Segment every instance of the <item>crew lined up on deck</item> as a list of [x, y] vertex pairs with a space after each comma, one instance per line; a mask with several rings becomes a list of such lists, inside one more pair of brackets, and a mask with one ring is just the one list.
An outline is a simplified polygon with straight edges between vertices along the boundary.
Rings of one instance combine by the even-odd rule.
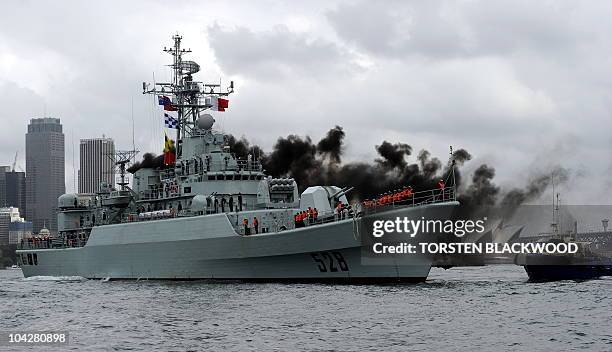
[[[237, 198], [237, 203], [234, 202], [234, 195], [229, 195], [227, 199], [225, 195], [212, 195], [207, 197], [207, 209], [210, 209], [208, 213], [219, 213], [220, 209], [222, 214], [226, 212], [226, 204], [229, 212], [239, 212], [243, 211], [243, 200], [242, 193], [238, 193]], [[218, 201], [220, 197], [221, 201]]]
[[406, 186], [403, 190], [396, 192], [388, 193], [384, 194], [373, 200], [366, 200], [362, 202], [362, 205], [367, 208], [377, 206], [381, 206], [395, 203], [403, 201], [408, 199], [413, 196], [413, 191], [411, 186]]
[[314, 208], [308, 207], [308, 209], [304, 211], [301, 211], [295, 214], [294, 217], [295, 227], [298, 228], [306, 226], [304, 222], [306, 219], [309, 224], [318, 220], [318, 212], [317, 208]]
[[52, 240], [53, 242], [53, 237], [49, 236], [45, 236], [41, 237], [39, 236], [36, 236], [32, 237], [28, 237], [25, 242], [23, 238], [20, 241], [20, 247], [25, 249], [24, 245], [27, 241], [28, 247], [33, 248], [51, 248]]
[[55, 247], [81, 247], [88, 241], [89, 235], [83, 232], [78, 234], [69, 234], [64, 238], [59, 237], [55, 237], [48, 235], [42, 235], [34, 236], [26, 238], [22, 238], [19, 243], [19, 249], [32, 248], [49, 249]]
[[[403, 190], [399, 191], [386, 193], [373, 200], [366, 200], [362, 202], [362, 207], [368, 208], [378, 206], [382, 206], [401, 202], [408, 199], [412, 198], [414, 194], [411, 186], [406, 186]], [[442, 199], [444, 199], [444, 191], [446, 186], [444, 180], [439, 180], [437, 184], [438, 189], [440, 190]]]

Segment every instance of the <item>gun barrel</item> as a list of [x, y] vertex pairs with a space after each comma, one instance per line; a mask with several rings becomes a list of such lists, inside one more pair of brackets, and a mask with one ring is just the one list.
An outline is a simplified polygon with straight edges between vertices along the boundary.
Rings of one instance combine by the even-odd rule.
[[332, 199], [336, 199], [341, 197], [351, 191], [354, 187], [352, 186], [350, 187], [346, 187], [337, 192], [333, 195], [331, 197]]

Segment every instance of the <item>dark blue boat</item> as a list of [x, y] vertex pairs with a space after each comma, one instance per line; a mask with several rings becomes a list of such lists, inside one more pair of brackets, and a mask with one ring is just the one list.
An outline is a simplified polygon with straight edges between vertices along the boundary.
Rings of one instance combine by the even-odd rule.
[[[591, 251], [587, 243], [577, 242], [580, 250], [574, 254], [561, 255], [553, 254], [527, 254], [517, 259], [517, 264], [522, 265], [525, 269], [531, 281], [539, 282], [546, 281], [573, 280], [584, 280], [595, 279], [603, 276], [612, 275], [612, 262], [610, 259], [595, 253]], [[566, 242], [565, 240], [558, 238], [547, 239], [546, 243], [555, 243]]]
[[529, 280], [535, 282], [551, 281], [570, 280], [584, 280], [595, 279], [606, 275], [610, 275], [611, 268], [601, 265], [573, 265], [525, 265], [524, 267], [529, 277]]

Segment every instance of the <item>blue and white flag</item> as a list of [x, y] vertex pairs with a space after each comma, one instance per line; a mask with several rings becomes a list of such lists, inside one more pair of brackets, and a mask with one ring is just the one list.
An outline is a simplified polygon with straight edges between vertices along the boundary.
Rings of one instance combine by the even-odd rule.
[[177, 129], [178, 127], [178, 120], [175, 118], [166, 113], [164, 113], [165, 121], [165, 126], [169, 128], [173, 128]]

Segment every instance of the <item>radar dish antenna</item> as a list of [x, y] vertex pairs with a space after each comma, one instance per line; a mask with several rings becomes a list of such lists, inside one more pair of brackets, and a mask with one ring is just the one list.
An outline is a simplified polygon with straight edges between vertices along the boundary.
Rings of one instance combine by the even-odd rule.
[[200, 71], [200, 65], [193, 61], [182, 61], [180, 64], [180, 69], [182, 74], [185, 75], [192, 74], [196, 73]]

